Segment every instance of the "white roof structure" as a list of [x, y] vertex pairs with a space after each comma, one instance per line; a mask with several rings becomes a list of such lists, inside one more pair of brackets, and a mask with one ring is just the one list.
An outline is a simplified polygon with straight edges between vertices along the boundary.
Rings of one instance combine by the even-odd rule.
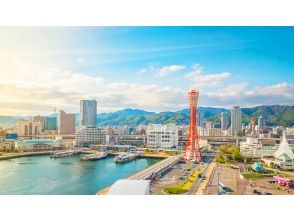
[[287, 158], [294, 160], [294, 154], [292, 150], [289, 145], [287, 140], [285, 134], [283, 134], [283, 137], [280, 145], [276, 152], [274, 154], [275, 158], [281, 158], [281, 159], [285, 157], [289, 157]]
[[150, 180], [134, 180], [123, 179], [116, 181], [110, 188], [107, 194], [110, 195], [147, 195], [149, 194], [150, 186]]

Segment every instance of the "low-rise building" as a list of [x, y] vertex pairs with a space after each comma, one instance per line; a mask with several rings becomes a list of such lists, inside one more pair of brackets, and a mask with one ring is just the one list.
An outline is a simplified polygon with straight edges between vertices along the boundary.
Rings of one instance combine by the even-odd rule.
[[147, 126], [147, 146], [150, 147], [155, 148], [168, 149], [177, 148], [178, 146], [178, 129], [175, 124], [159, 125], [161, 124], [152, 124]]
[[105, 144], [106, 142], [106, 136], [104, 130], [99, 128], [89, 127], [81, 127], [83, 128], [79, 128], [76, 132], [76, 146], [87, 147], [88, 147], [92, 144]]
[[242, 142], [240, 142], [240, 154], [244, 157], [256, 158], [269, 157], [273, 155], [276, 150], [277, 150], [278, 146], [274, 145], [263, 145], [262, 142], [259, 141], [258, 138], [252, 137], [247, 137], [246, 141]]
[[15, 140], [13, 139], [0, 138], [0, 151], [13, 151], [15, 147]]
[[293, 170], [294, 168], [294, 155], [293, 151], [290, 147], [287, 141], [285, 134], [284, 134], [280, 145], [276, 152], [274, 153], [275, 163], [277, 163], [278, 164], [280, 168], [287, 170], [289, 169]]
[[91, 149], [93, 149], [99, 151], [106, 151], [114, 153], [123, 153], [136, 152], [136, 146], [128, 145], [90, 145]]
[[32, 140], [19, 140], [15, 141], [15, 150], [21, 152], [28, 152], [45, 151], [49, 151], [64, 148], [63, 142], [61, 139], [57, 140], [49, 139], [34, 139]]

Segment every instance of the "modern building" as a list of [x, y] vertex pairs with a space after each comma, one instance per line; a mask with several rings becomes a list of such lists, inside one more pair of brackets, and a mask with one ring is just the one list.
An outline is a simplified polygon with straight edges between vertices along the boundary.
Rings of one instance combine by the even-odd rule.
[[242, 117], [241, 108], [238, 106], [234, 106], [231, 110], [231, 133], [233, 136], [237, 136], [242, 134]]
[[127, 145], [142, 146], [146, 146], [147, 142], [147, 138], [146, 135], [121, 135], [111, 134], [107, 134], [106, 137], [106, 144], [121, 145]]
[[24, 119], [17, 121], [16, 131], [19, 136], [23, 136], [40, 135], [42, 132], [42, 125], [41, 121], [29, 120], [22, 120]]
[[214, 126], [212, 121], [206, 121], [205, 124], [205, 128], [208, 129], [215, 127]]
[[159, 125], [161, 124], [149, 124], [147, 128], [147, 145], [148, 147], [166, 149], [177, 148], [178, 146], [178, 129], [175, 124]]
[[200, 111], [198, 111], [197, 114], [197, 125], [203, 128], [204, 126], [204, 113]]
[[207, 135], [211, 137], [224, 136], [222, 134], [222, 130], [219, 128], [211, 128], [207, 129]]
[[266, 127], [265, 121], [263, 117], [264, 116], [259, 116], [258, 119], [258, 130], [259, 134], [261, 130], [265, 125]]
[[137, 150], [136, 146], [128, 145], [90, 145], [91, 149], [93, 149], [99, 151], [107, 151], [113, 153], [125, 153], [136, 152]]
[[227, 114], [223, 112], [221, 114], [221, 129], [223, 130], [227, 130], [228, 128], [228, 121]]
[[57, 130], [57, 118], [55, 117], [51, 117], [47, 116], [45, 117], [44, 126], [44, 130], [50, 130], [48, 131]]
[[76, 132], [76, 146], [87, 147], [91, 146], [89, 145], [102, 144], [106, 144], [106, 136], [104, 130], [99, 128], [89, 127], [81, 127], [83, 128], [79, 128]]
[[44, 130], [45, 122], [45, 117], [40, 115], [36, 115], [38, 116], [33, 116], [32, 119], [34, 121], [39, 121], [40, 122], [42, 127], [42, 132]]
[[285, 134], [283, 134], [283, 137], [279, 147], [277, 150], [274, 154], [275, 161], [279, 166], [281, 168], [287, 170], [293, 170], [294, 168], [294, 155], [293, 151], [290, 147], [286, 138]]
[[71, 113], [65, 113], [65, 111], [61, 110], [60, 110], [58, 114], [58, 134], [61, 135], [74, 135], [75, 133], [75, 114]]
[[97, 119], [97, 101], [95, 100], [81, 100], [80, 103], [80, 114], [79, 127], [96, 127]]
[[49, 151], [63, 148], [63, 141], [61, 140], [43, 139], [35, 139], [31, 140], [19, 140], [15, 141], [15, 150], [21, 152], [28, 152], [45, 151]]

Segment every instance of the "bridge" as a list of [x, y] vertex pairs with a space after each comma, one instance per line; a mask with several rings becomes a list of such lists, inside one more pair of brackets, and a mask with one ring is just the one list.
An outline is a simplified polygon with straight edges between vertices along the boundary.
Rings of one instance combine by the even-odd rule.
[[179, 162], [181, 158], [181, 155], [177, 155], [179, 156], [175, 156], [169, 157], [139, 172], [134, 174], [127, 178], [127, 179], [140, 180], [146, 180], [151, 179], [151, 180], [163, 173]]

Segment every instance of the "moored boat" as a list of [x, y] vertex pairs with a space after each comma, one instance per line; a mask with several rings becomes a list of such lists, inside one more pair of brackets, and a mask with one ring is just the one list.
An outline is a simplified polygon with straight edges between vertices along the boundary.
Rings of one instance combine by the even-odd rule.
[[109, 154], [105, 152], [101, 152], [101, 153], [96, 154], [98, 153], [96, 153], [83, 156], [81, 158], [82, 161], [90, 161], [103, 159], [107, 157], [108, 155]]

